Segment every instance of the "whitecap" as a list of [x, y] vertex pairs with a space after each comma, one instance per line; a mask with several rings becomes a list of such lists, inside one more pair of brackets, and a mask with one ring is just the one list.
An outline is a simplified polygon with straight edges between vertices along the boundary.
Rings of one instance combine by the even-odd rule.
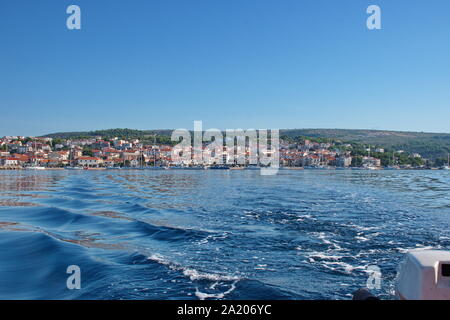
[[200, 289], [196, 288], [195, 296], [196, 295], [200, 300], [204, 300], [209, 298], [212, 299], [222, 299], [227, 295], [236, 289], [236, 285], [235, 287], [236, 282], [234, 282], [233, 284], [232, 282], [230, 289], [227, 290], [227, 291], [219, 293], [205, 293], [198, 290]]
[[172, 270], [177, 271], [181, 271], [185, 277], [189, 277], [191, 281], [201, 280], [220, 281], [237, 281], [241, 279], [240, 277], [236, 276], [218, 274], [202, 272], [196, 270], [192, 268], [183, 267], [183, 266], [173, 263], [169, 261], [159, 254], [153, 254], [148, 257], [148, 259], [163, 265], [168, 266]]

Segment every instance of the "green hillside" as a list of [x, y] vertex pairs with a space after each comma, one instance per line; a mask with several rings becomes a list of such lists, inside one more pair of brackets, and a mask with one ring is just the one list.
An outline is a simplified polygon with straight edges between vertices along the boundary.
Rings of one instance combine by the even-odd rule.
[[403, 132], [397, 131], [371, 130], [326, 129], [290, 129], [288, 130], [281, 130], [280, 135], [284, 135], [290, 137], [302, 137], [325, 138], [333, 140], [340, 140], [344, 142], [354, 142], [374, 146], [379, 146], [391, 150], [403, 150], [410, 153], [418, 153], [425, 157], [430, 159], [445, 158], [450, 150], [450, 134], [446, 133]]
[[44, 137], [65, 139], [90, 138], [98, 136], [102, 136], [104, 138], [113, 138], [115, 137], [127, 139], [135, 138], [148, 137], [152, 136], [155, 134], [165, 136], [170, 136], [172, 130], [140, 130], [130, 129], [124, 128], [126, 129], [111, 129], [91, 131], [77, 132], [61, 132], [49, 134], [45, 135]]
[[137, 139], [141, 140], [145, 142], [153, 142], [156, 134], [156, 142], [166, 144], [172, 144], [170, 138], [172, 130], [142, 130], [128, 129], [111, 129], [91, 131], [79, 132], [63, 132], [48, 134], [44, 136], [55, 139], [85, 139], [100, 136], [105, 139], [111, 139], [117, 137], [117, 138], [126, 140], [131, 139]]
[[[423, 157], [432, 159], [445, 158], [450, 151], [450, 133], [444, 133], [404, 132], [396, 131], [374, 130], [327, 129], [285, 129], [280, 131], [280, 136], [284, 137], [295, 138], [305, 137], [326, 139], [336, 141], [383, 147], [389, 150], [403, 150], [410, 153], [420, 153]], [[158, 143], [169, 143], [172, 130], [145, 130], [123, 129], [110, 129], [106, 130], [101, 130], [85, 132], [64, 132], [49, 134], [44, 137], [65, 139], [86, 138], [100, 136], [107, 139], [117, 137], [123, 139], [131, 139], [135, 138], [147, 141], [152, 141], [156, 133]]]

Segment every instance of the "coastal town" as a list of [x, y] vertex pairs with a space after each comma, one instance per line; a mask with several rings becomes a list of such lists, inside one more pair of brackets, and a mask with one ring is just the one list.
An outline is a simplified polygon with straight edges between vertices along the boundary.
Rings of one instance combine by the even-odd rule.
[[[67, 139], [56, 139], [44, 137], [6, 136], [0, 139], [0, 169], [116, 169], [127, 168], [131, 169], [144, 168], [217, 168], [224, 169], [253, 168], [260, 165], [251, 164], [248, 160], [240, 163], [229, 161], [231, 150], [227, 150], [227, 146], [223, 146], [223, 154], [213, 158], [222, 161], [210, 161], [206, 163], [196, 160], [194, 156], [190, 161], [179, 162], [172, 160], [173, 150], [172, 144], [145, 143], [139, 139], [106, 138], [99, 136], [87, 138]], [[374, 146], [361, 146], [349, 143], [316, 141], [312, 139], [300, 139], [294, 140], [281, 138], [279, 146], [279, 161], [280, 167], [299, 169], [340, 169], [344, 168], [359, 169], [449, 169], [448, 165], [434, 168], [429, 160], [423, 159], [421, 155], [417, 153], [409, 154], [401, 150], [388, 151], [383, 148]], [[232, 151], [249, 156], [248, 146]]]

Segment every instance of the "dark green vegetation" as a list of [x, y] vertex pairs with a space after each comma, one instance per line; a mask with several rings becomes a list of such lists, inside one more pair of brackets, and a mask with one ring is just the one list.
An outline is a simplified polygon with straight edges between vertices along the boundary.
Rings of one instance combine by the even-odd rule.
[[100, 136], [104, 139], [112, 139], [116, 137], [123, 140], [138, 139], [145, 143], [152, 144], [155, 140], [155, 134], [156, 136], [156, 143], [161, 144], [165, 144], [170, 145], [174, 144], [170, 138], [172, 130], [146, 130], [124, 129], [108, 129], [106, 130], [100, 130], [84, 132], [64, 132], [49, 134], [43, 137], [47, 137], [60, 140], [61, 139], [87, 139], [94, 138]]
[[378, 152], [369, 152], [366, 148], [359, 144], [355, 144], [352, 151], [353, 161], [352, 165], [356, 166], [360, 166], [362, 162], [362, 158], [365, 156], [371, 156], [380, 159], [382, 166], [405, 165], [410, 165], [414, 167], [425, 165], [434, 165], [431, 163], [427, 163], [424, 159], [420, 158], [416, 158], [407, 153], [399, 153], [392, 150], [386, 149], [389, 151], [384, 153]]

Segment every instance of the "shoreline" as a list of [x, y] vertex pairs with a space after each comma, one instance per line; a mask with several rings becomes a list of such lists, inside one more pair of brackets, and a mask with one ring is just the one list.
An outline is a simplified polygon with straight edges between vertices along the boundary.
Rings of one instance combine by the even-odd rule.
[[[207, 171], [211, 170], [216, 171], [215, 169], [201, 168], [194, 167], [178, 168], [163, 167], [155, 169], [154, 167], [142, 168], [137, 167], [135, 168], [105, 168], [101, 167], [97, 168], [86, 168], [75, 170], [67, 169], [70, 167], [60, 168], [44, 168], [37, 170], [29, 169], [21, 167], [0, 167], [0, 171], [60, 171], [64, 170], [71, 171], [119, 171], [124, 170], [128, 171], [130, 170], [143, 171], [141, 170], [150, 171], [172, 170], [181, 171], [199, 171], [197, 170]], [[360, 167], [345, 167], [347, 168], [340, 167], [318, 168], [292, 167], [279, 167], [280, 170], [301, 171], [305, 170], [310, 171], [403, 171], [446, 171], [445, 169], [437, 168], [369, 168], [371, 169]], [[262, 168], [244, 167], [232, 167], [223, 170], [238, 171], [254, 171]]]

